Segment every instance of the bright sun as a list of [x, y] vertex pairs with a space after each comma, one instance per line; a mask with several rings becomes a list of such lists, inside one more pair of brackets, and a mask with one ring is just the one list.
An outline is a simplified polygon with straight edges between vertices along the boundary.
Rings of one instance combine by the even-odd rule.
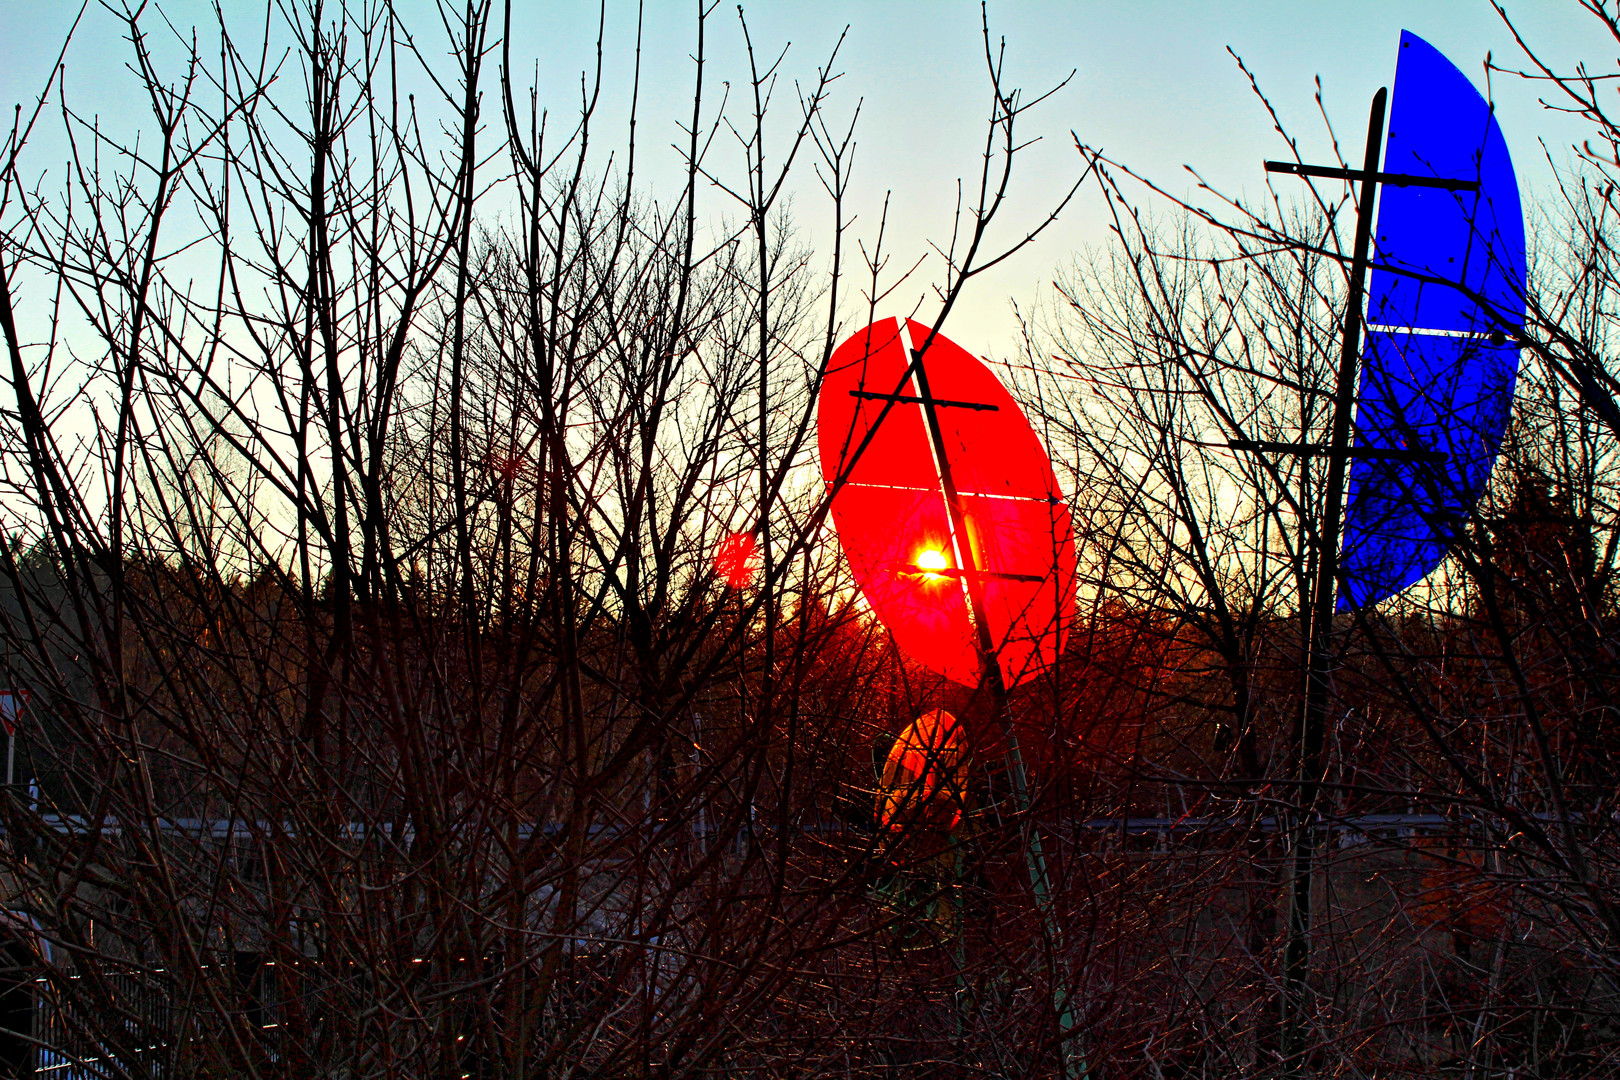
[[[930, 549], [921, 552], [917, 557], [916, 564], [919, 568], [925, 571], [941, 571], [947, 567], [947, 562], [942, 552]], [[936, 580], [940, 575], [930, 572], [925, 574], [926, 580]]]

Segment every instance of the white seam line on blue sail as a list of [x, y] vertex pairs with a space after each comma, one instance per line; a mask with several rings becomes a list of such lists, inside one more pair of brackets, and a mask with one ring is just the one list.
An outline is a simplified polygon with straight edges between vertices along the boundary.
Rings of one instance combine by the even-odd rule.
[[1407, 334], [1474, 339], [1486, 339], [1498, 331], [1466, 331], [1366, 323], [1365, 327], [1368, 331], [1392, 334]]

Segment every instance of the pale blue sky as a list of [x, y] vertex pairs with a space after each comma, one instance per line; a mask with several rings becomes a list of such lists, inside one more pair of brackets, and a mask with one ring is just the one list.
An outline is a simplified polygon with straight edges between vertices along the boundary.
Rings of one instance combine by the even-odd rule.
[[[1256, 193], [1264, 181], [1259, 162], [1283, 150], [1267, 117], [1225, 49], [1229, 46], [1247, 61], [1312, 159], [1328, 159], [1327, 138], [1315, 114], [1313, 78], [1320, 73], [1327, 107], [1345, 144], [1359, 148], [1370, 94], [1391, 81], [1399, 31], [1405, 27], [1432, 41], [1483, 88], [1483, 62], [1488, 49], [1505, 65], [1522, 59], [1500, 19], [1484, 0], [1198, 3], [1145, 0], [1133, 3], [992, 3], [992, 30], [1007, 41], [1009, 80], [1030, 90], [1043, 89], [1078, 69], [1069, 87], [1024, 121], [1025, 136], [1043, 136], [1022, 165], [1004, 225], [1010, 237], [1038, 219], [1079, 168], [1069, 131], [1177, 190], [1187, 190], [1186, 162], [1226, 191]], [[838, 116], [863, 99], [853, 209], [869, 227], [886, 191], [893, 191], [890, 239], [898, 261], [910, 262], [948, 234], [957, 177], [971, 175], [982, 144], [987, 95], [977, 3], [802, 1], [746, 3], [753, 40], [764, 54], [792, 42], [783, 70], [789, 78], [810, 79], [845, 25], [851, 29], [837, 65], [845, 72], [830, 106]], [[977, 352], [1001, 352], [1010, 338], [1009, 293], [1026, 303], [1077, 250], [1104, 238], [1097, 200], [1089, 195], [1034, 247], [978, 286], [953, 320], [951, 334]], [[649, 3], [643, 59], [642, 166], [654, 181], [672, 175], [674, 123], [689, 112], [693, 4]], [[542, 98], [563, 114], [573, 107], [595, 29], [595, 6], [531, 2], [518, 5], [513, 66], [526, 78], [539, 66]], [[93, 9], [68, 55], [68, 95], [113, 127], [142, 121], [142, 103], [124, 66], [128, 53], [121, 29]], [[28, 101], [38, 91], [77, 4], [66, 0], [0, 0], [0, 105]], [[1542, 146], [1560, 164], [1583, 125], [1543, 111], [1534, 86], [1498, 75], [1493, 91], [1526, 195], [1533, 201], [1552, 182]], [[1509, 3], [1527, 36], [1556, 61], [1614, 70], [1617, 47], [1575, 4]], [[611, 91], [627, 85], [635, 21], [635, 5], [616, 0], [608, 5], [607, 80]], [[710, 23], [711, 80], [744, 78], [735, 7], [721, 4]], [[797, 189], [796, 216], [812, 239], [821, 239], [826, 210], [807, 182]], [[206, 3], [154, 0], [184, 29], [197, 20], [205, 44], [212, 27]], [[47, 132], [30, 158], [35, 172], [60, 166], [61, 145]], [[226, 12], [249, 29], [262, 19], [262, 4], [225, 0]], [[605, 119], [622, 118], [628, 97], [621, 92], [608, 96]], [[429, 17], [418, 20], [425, 38], [436, 29], [429, 3], [412, 2]], [[728, 209], [717, 195], [709, 211], [718, 216]]]

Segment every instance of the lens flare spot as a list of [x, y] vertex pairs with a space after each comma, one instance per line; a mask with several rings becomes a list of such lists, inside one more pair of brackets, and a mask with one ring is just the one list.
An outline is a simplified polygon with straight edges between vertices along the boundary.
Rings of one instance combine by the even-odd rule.
[[740, 589], [751, 584], [760, 570], [762, 562], [755, 537], [752, 533], [736, 533], [728, 537], [719, 544], [714, 559], [715, 570], [720, 578], [731, 588]]

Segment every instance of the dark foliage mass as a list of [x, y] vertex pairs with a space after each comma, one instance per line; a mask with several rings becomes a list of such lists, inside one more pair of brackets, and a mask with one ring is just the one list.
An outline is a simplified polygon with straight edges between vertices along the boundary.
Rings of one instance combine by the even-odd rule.
[[[313, 1], [178, 33], [155, 6], [86, 13], [123, 22], [131, 88], [150, 109], [139, 133], [104, 128], [54, 82], [13, 128], [0, 178], [0, 326], [10, 401], [0, 418], [0, 630], [6, 685], [29, 693], [0, 818], [6, 924], [0, 988], [3, 1067], [106, 1077], [1023, 1076], [1606, 1076], [1620, 1074], [1620, 840], [1616, 828], [1617, 383], [1605, 365], [1615, 300], [1613, 176], [1620, 138], [1591, 77], [1562, 78], [1524, 48], [1525, 79], [1592, 122], [1594, 137], [1532, 219], [1537, 262], [1516, 418], [1489, 492], [1444, 567], [1416, 590], [1337, 621], [1304, 1049], [1291, 1054], [1279, 1031], [1307, 593], [1323, 463], [1229, 454], [1226, 440], [1309, 440], [1326, 430], [1342, 308], [1349, 191], [1185, 207], [1081, 145], [1075, 160], [1117, 227], [1031, 311], [1023, 354], [1003, 366], [1071, 492], [1083, 577], [1066, 652], [997, 708], [903, 657], [854, 595], [812, 457], [815, 390], [831, 348], [898, 296], [878, 214], [853, 226], [854, 99], [834, 96], [837, 56], [802, 70], [711, 11], [696, 18], [682, 173], [662, 188], [637, 173], [635, 143], [599, 120], [600, 66], [566, 121], [521, 84], [506, 11], [483, 0], [409, 26], [385, 5]], [[1006, 199], [1025, 112], [986, 27], [988, 135], [925, 317], [945, 322], [978, 273], [1030, 242], [1075, 190], [1032, 209]], [[936, 707], [963, 719], [968, 766], [920, 812], [881, 822], [876, 787], [895, 733]], [[30, 140], [65, 134], [67, 172], [30, 173]], [[746, 71], [717, 78], [705, 52], [722, 33], [743, 42]], [[1034, 796], [1022, 806], [1008, 767], [1009, 733], [1022, 745]]]

